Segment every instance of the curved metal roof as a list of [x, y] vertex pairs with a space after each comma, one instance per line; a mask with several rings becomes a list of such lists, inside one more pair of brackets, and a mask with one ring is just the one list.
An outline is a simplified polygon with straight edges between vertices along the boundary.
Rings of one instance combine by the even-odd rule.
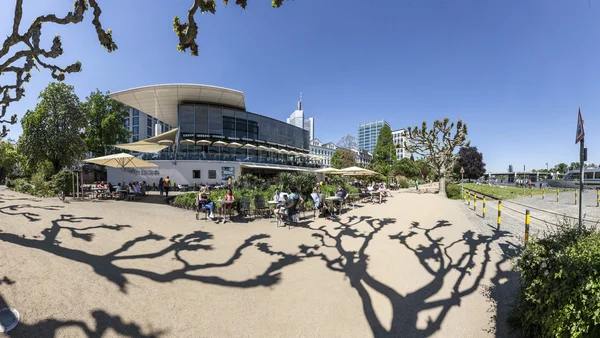
[[184, 102], [199, 102], [226, 106], [246, 110], [244, 96], [243, 92], [220, 87], [198, 84], [161, 84], [134, 88], [111, 93], [110, 97], [129, 106], [139, 110], [149, 115], [154, 116], [173, 127], [177, 126], [177, 105]]

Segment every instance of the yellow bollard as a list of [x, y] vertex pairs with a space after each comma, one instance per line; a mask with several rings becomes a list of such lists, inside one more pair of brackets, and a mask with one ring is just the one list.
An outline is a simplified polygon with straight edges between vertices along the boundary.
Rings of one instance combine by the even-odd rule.
[[502, 206], [502, 202], [500, 201], [498, 201], [498, 209], [497, 224], [498, 228], [500, 227], [501, 223], [501, 216]]
[[559, 202], [559, 194], [560, 190], [561, 189], [557, 188], [556, 197], [556, 202]]
[[471, 193], [469, 190], [468, 195], [468, 204], [470, 207], [471, 201]]
[[530, 212], [529, 209], [526, 210], [525, 225], [525, 247], [526, 247], [529, 237], [530, 216]]
[[482, 211], [483, 218], [485, 218], [486, 208], [486, 199], [484, 196], [483, 200]]
[[542, 188], [542, 199], [546, 198], [545, 197], [545, 190], [546, 189]]
[[473, 206], [474, 204], [474, 209], [473, 209], [475, 212], [476, 208], [477, 200], [477, 196], [478, 195], [474, 194], [474, 198], [473, 202], [474, 200]]
[[578, 194], [578, 189], [576, 189], [575, 192], [575, 204], [577, 204], [578, 196], [577, 198]]

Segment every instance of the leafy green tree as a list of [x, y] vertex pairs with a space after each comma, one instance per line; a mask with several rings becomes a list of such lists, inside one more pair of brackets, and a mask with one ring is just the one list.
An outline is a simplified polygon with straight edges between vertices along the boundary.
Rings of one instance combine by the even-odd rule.
[[[87, 11], [91, 6], [93, 15], [91, 22], [94, 27], [100, 44], [109, 52], [119, 49], [112, 38], [112, 31], [103, 29], [100, 17], [102, 11], [98, 0], [74, 0], [73, 10], [64, 15], [56, 14], [43, 14], [33, 19], [30, 26], [22, 27], [23, 7], [23, 0], [16, 0], [12, 25], [0, 49], [0, 57], [3, 61], [0, 65], [0, 124], [2, 128], [0, 132], [0, 138], [4, 138], [8, 132], [7, 125], [15, 124], [17, 120], [16, 115], [5, 118], [9, 105], [23, 98], [25, 94], [24, 84], [29, 82], [32, 69], [44, 68], [51, 71], [51, 75], [55, 80], [64, 81], [65, 74], [80, 72], [83, 67], [79, 61], [63, 68], [51, 60], [56, 59], [64, 53], [61, 39], [59, 35], [55, 35], [50, 48], [45, 48], [40, 43], [44, 24], [63, 25], [77, 24], [82, 22]], [[173, 20], [173, 29], [179, 40], [177, 50], [182, 51], [190, 50], [193, 56], [198, 56], [198, 47], [196, 40], [199, 30], [195, 18], [197, 12], [215, 14], [217, 5], [215, 0], [189, 0], [193, 5], [187, 10], [187, 21], [182, 23], [176, 15]], [[283, 4], [284, 0], [271, 0], [271, 7], [278, 8]], [[235, 4], [245, 9], [247, 5], [247, 0], [236, 0]], [[229, 0], [223, 0], [224, 5], [228, 4]], [[8, 10], [7, 6], [3, 6], [3, 10]]]
[[420, 177], [420, 169], [417, 163], [409, 158], [403, 158], [395, 164], [393, 168], [392, 167], [392, 172], [396, 175], [401, 175], [410, 178]]
[[466, 124], [459, 120], [456, 124], [456, 128], [453, 136], [452, 134], [455, 126], [454, 122], [450, 123], [449, 119], [445, 118], [443, 121], [435, 120], [432, 129], [427, 129], [427, 123], [423, 122], [421, 128], [415, 127], [408, 127], [408, 143], [407, 148], [408, 152], [427, 157], [429, 163], [434, 170], [439, 179], [440, 194], [446, 195], [445, 186], [446, 177], [453, 168], [455, 159], [454, 151], [456, 147], [469, 146], [469, 142], [466, 141], [468, 132]]
[[337, 148], [331, 158], [331, 164], [333, 168], [340, 169], [350, 167], [356, 165], [356, 158], [354, 152], [348, 149], [341, 148]]
[[349, 134], [340, 139], [337, 144], [337, 146], [342, 148], [349, 149], [355, 149], [358, 147], [356, 137]]
[[427, 180], [431, 172], [431, 168], [430, 165], [426, 159], [420, 159], [414, 162], [416, 163], [416, 164], [419, 169], [420, 177], [418, 177], [424, 180]]
[[581, 167], [579, 162], [572, 162], [568, 168], [568, 170], [579, 170]]
[[19, 149], [28, 159], [30, 167], [34, 167], [45, 160], [50, 161], [56, 174], [62, 167], [70, 165], [83, 158], [85, 151], [85, 145], [81, 133], [87, 125], [86, 116], [78, 97], [74, 92], [73, 86], [59, 82], [49, 84], [40, 94], [38, 103], [33, 111], [28, 110], [21, 121], [23, 133], [19, 140]]
[[84, 141], [86, 145], [86, 150], [96, 156], [102, 156], [114, 152], [114, 147], [111, 146], [118, 142], [125, 143], [130, 134], [128, 130], [124, 125], [125, 120], [129, 115], [123, 104], [110, 98], [108, 95], [97, 90], [91, 93], [87, 100], [83, 105], [88, 123], [84, 132]]
[[12, 170], [17, 165], [18, 161], [18, 156], [17, 149], [15, 145], [7, 141], [0, 141], [0, 181], [1, 183], [4, 179]]
[[458, 153], [456, 163], [454, 167], [454, 172], [461, 178], [460, 169], [462, 168], [464, 169], [464, 173], [463, 177], [469, 179], [477, 179], [485, 174], [485, 164], [483, 161], [483, 157], [481, 152], [478, 152], [477, 147], [466, 146], [468, 147], [461, 147]]
[[397, 161], [396, 149], [393, 142], [393, 138], [391, 130], [389, 126], [385, 125], [381, 128], [378, 138], [377, 143], [373, 155], [372, 163], [376, 171], [387, 177], [391, 169]]
[[565, 163], [560, 163], [553, 168], [552, 172], [566, 173], [569, 169], [568, 165]]

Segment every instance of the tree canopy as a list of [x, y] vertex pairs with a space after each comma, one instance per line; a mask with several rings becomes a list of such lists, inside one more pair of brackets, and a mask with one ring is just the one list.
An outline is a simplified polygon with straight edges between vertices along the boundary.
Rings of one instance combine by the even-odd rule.
[[86, 126], [87, 121], [84, 110], [72, 86], [59, 82], [49, 84], [39, 95], [39, 101], [34, 110], [28, 110], [22, 120], [23, 133], [19, 140], [19, 150], [28, 158], [30, 167], [36, 167], [39, 162], [50, 161], [56, 174], [63, 166], [67, 166], [82, 158], [85, 151], [85, 145], [80, 133]]
[[401, 175], [409, 178], [413, 178], [420, 177], [421, 169], [420, 171], [419, 164], [409, 158], [403, 158], [394, 165], [392, 169], [394, 175]]
[[[32, 69], [44, 68], [51, 71], [51, 76], [56, 80], [61, 81], [65, 79], [65, 74], [80, 72], [83, 65], [78, 61], [64, 67], [55, 64], [52, 60], [57, 58], [63, 54], [63, 47], [60, 35], [55, 36], [49, 49], [45, 49], [41, 44], [42, 29], [45, 24], [69, 25], [81, 23], [90, 6], [93, 10], [93, 17], [91, 21], [95, 29], [99, 42], [109, 53], [119, 48], [113, 39], [111, 29], [104, 30], [100, 17], [102, 13], [101, 7], [97, 0], [75, 0], [72, 11], [63, 16], [55, 14], [49, 14], [41, 15], [34, 19], [29, 27], [22, 27], [23, 7], [23, 0], [15, 0], [15, 6], [12, 29], [4, 41], [0, 50], [0, 60], [4, 60], [0, 65], [0, 124], [2, 128], [0, 132], [0, 138], [4, 138], [8, 132], [7, 124], [15, 124], [17, 120], [16, 114], [5, 118], [9, 105], [13, 102], [19, 101], [25, 94], [24, 84], [29, 82]], [[198, 46], [196, 41], [199, 31], [195, 16], [198, 12], [215, 14], [217, 5], [215, 0], [190, 0], [192, 5], [187, 12], [187, 22], [182, 22], [177, 15], [173, 20], [173, 29], [179, 40], [176, 50], [183, 51], [190, 50], [190, 55], [198, 56]], [[278, 8], [283, 4], [284, 0], [272, 0], [271, 7]], [[245, 9], [247, 5], [247, 0], [236, 0], [235, 4]], [[223, 0], [224, 5], [228, 4], [230, 0]]]
[[16, 165], [18, 161], [18, 156], [17, 149], [15, 145], [7, 141], [0, 141], [0, 181], [1, 183], [4, 179], [11, 171]]
[[462, 167], [464, 170], [464, 175], [461, 175], [465, 178], [472, 179], [477, 179], [484, 175], [485, 171], [485, 164], [483, 161], [483, 157], [481, 152], [478, 152], [477, 147], [466, 146], [468, 147], [461, 147], [457, 155], [457, 160], [454, 169], [455, 174], [459, 177], [461, 177], [460, 171]]
[[388, 125], [384, 125], [380, 130], [378, 138], [375, 149], [373, 154], [372, 163], [373, 168], [378, 172], [387, 177], [391, 169], [397, 161], [396, 149], [393, 142], [393, 138], [391, 130]]
[[337, 146], [342, 148], [349, 149], [357, 149], [358, 146], [356, 137], [349, 134], [340, 139], [337, 144]]
[[446, 195], [445, 186], [445, 180], [449, 170], [453, 169], [455, 158], [454, 151], [456, 147], [469, 146], [469, 142], [466, 141], [468, 132], [466, 124], [459, 120], [456, 124], [456, 129], [454, 122], [450, 123], [449, 119], [447, 117], [442, 121], [438, 120], [434, 121], [433, 127], [429, 130], [426, 122], [423, 122], [421, 128], [417, 127], [408, 127], [407, 147], [407, 151], [411, 153], [415, 153], [426, 158], [428, 162], [434, 170], [439, 179], [440, 193]]
[[565, 163], [558, 163], [552, 170], [553, 172], [566, 173], [569, 169], [568, 165]]
[[357, 165], [356, 164], [356, 160], [354, 152], [351, 150], [343, 148], [337, 148], [331, 158], [331, 163], [332, 167], [337, 169], [341, 169]]
[[581, 167], [579, 162], [573, 162], [569, 165], [568, 170], [579, 170]]
[[128, 117], [128, 113], [123, 104], [110, 98], [108, 95], [97, 90], [90, 94], [83, 106], [86, 115], [87, 123], [84, 133], [84, 141], [86, 146], [86, 150], [96, 156], [102, 156], [113, 152], [114, 148], [111, 146], [119, 142], [126, 142], [130, 134], [128, 130], [124, 125], [124, 121]]

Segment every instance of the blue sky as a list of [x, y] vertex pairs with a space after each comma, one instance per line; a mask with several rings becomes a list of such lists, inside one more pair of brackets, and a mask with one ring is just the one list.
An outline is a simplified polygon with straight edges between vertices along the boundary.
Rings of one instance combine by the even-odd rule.
[[[84, 23], [70, 26], [46, 25], [43, 36], [48, 46], [55, 33], [62, 35], [65, 52], [59, 62], [64, 65], [80, 59], [84, 70], [67, 78], [82, 99], [95, 89], [116, 91], [138, 86], [166, 83], [201, 83], [232, 88], [245, 92], [247, 110], [284, 120], [295, 108], [301, 91], [306, 115], [315, 118], [316, 136], [323, 141], [336, 141], [346, 134], [356, 135], [358, 124], [384, 118], [396, 129], [448, 117], [452, 120], [462, 119], [469, 126], [469, 140], [482, 151], [490, 171], [504, 170], [512, 163], [516, 169], [544, 168], [546, 163], [578, 161], [578, 147], [574, 143], [578, 106], [582, 109], [585, 121], [590, 162], [600, 163], [600, 113], [600, 2], [552, 0], [504, 1], [431, 1], [287, 0], [281, 9], [272, 9], [269, 1], [250, 0], [247, 9], [219, 4], [216, 15], [198, 15], [200, 57], [176, 52], [177, 39], [172, 30], [173, 15], [184, 16], [192, 0], [163, 1], [150, 5], [147, 0], [102, 1], [104, 27], [111, 28], [120, 50], [109, 54], [98, 44], [89, 12]], [[29, 22], [36, 15], [51, 12], [63, 14], [72, 8], [72, 0], [27, 0], [23, 22]], [[34, 107], [39, 93], [51, 79], [48, 72], [34, 73], [25, 98], [9, 109], [21, 117], [26, 110]], [[11, 10], [0, 12], [0, 35], [6, 36], [12, 24]], [[10, 137], [16, 138], [22, 130], [13, 125]]]

